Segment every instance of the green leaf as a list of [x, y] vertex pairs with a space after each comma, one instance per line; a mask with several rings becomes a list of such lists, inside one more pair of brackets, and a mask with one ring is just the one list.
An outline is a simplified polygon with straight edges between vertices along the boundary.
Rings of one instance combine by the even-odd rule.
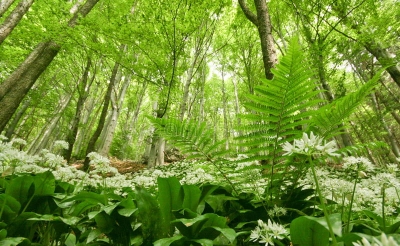
[[23, 244], [26, 245], [30, 245], [29, 240], [27, 238], [19, 237], [13, 237], [11, 238], [7, 238], [0, 240], [0, 245], [3, 246], [14, 246]]
[[0, 232], [0, 239], [2, 239], [6, 238], [7, 234], [7, 230], [5, 229], [1, 229]]
[[14, 197], [21, 205], [25, 204], [28, 200], [33, 194], [34, 190], [34, 180], [32, 176], [25, 175], [16, 178], [11, 181], [7, 187], [5, 194]]
[[65, 243], [66, 246], [75, 246], [76, 244], [76, 236], [74, 234], [70, 233], [69, 233], [64, 243]]
[[182, 208], [187, 208], [195, 212], [197, 211], [197, 209], [201, 195], [201, 191], [200, 190], [197, 186], [193, 185], [183, 185], [182, 187], [184, 192], [184, 196]]
[[47, 172], [37, 174], [34, 177], [35, 191], [34, 195], [41, 196], [49, 195], [53, 195], [55, 190], [55, 178], [51, 171], [45, 171]]
[[213, 246], [213, 241], [208, 239], [193, 239], [195, 240], [190, 240], [190, 241], [198, 243], [201, 245], [206, 246]]
[[174, 228], [170, 224], [173, 217], [172, 210], [177, 210], [182, 208], [183, 198], [183, 191], [178, 179], [174, 177], [166, 178], [160, 178], [160, 176], [157, 180], [158, 186], [158, 201], [160, 205], [161, 221], [162, 228], [167, 231], [171, 234], [173, 234]]
[[94, 218], [97, 225], [97, 227], [101, 232], [106, 233], [106, 234], [111, 232], [114, 228], [115, 222], [112, 218], [111, 216], [104, 212], [97, 214]]
[[294, 246], [329, 246], [329, 232], [326, 228], [316, 221], [311, 217], [307, 216], [302, 216], [295, 219], [291, 222], [290, 227], [291, 239]]
[[167, 238], [160, 239], [154, 242], [154, 246], [167, 246], [171, 244], [184, 238], [182, 235], [179, 235], [175, 236]]
[[223, 235], [232, 243], [233, 243], [236, 237], [236, 233], [234, 229], [230, 228], [225, 228], [215, 227], [211, 227], [214, 229], [218, 231]]
[[97, 229], [93, 229], [95, 230], [91, 230], [87, 238], [86, 243], [89, 243], [96, 239], [96, 238], [102, 234], [101, 230]]

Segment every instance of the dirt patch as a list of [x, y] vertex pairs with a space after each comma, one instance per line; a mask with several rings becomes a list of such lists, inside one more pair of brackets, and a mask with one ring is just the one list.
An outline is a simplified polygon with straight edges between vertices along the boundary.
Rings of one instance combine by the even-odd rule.
[[122, 174], [129, 173], [133, 173], [138, 172], [148, 167], [147, 166], [141, 163], [140, 163], [128, 160], [121, 160], [114, 158], [110, 158], [110, 165], [113, 167], [117, 168], [118, 172]]

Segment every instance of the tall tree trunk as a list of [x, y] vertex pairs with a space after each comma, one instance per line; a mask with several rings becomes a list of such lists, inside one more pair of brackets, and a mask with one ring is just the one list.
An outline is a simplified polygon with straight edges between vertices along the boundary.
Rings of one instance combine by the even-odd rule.
[[89, 168], [89, 164], [90, 160], [88, 156], [88, 154], [95, 151], [96, 149], [96, 143], [104, 127], [108, 111], [109, 103], [110, 105], [111, 96], [114, 86], [117, 80], [117, 76], [120, 64], [116, 62], [113, 69], [109, 84], [108, 85], [105, 97], [103, 102], [103, 106], [97, 127], [95, 131], [89, 141], [87, 148], [86, 148], [84, 164], [83, 163], [83, 168], [86, 172]]
[[5, 13], [15, 0], [1, 0], [0, 3], [0, 19], [4, 13]]
[[55, 115], [50, 121], [47, 127], [44, 127], [41, 132], [32, 144], [29, 150], [29, 153], [33, 155], [39, 153], [39, 150], [40, 151], [45, 148], [49, 141], [48, 141], [53, 133], [61, 117], [63, 112], [68, 105], [72, 97], [72, 94], [68, 94], [61, 97], [59, 104], [58, 102], [58, 109]]
[[267, 1], [263, 0], [254, 0], [254, 2], [257, 14], [254, 14], [248, 7], [245, 3], [245, 0], [239, 0], [239, 4], [247, 19], [251, 21], [258, 29], [263, 57], [263, 61], [264, 65], [265, 75], [267, 79], [272, 79], [273, 75], [270, 69], [276, 66], [277, 60], [276, 47], [275, 49], [274, 39], [272, 35], [272, 26], [268, 9], [267, 5]]
[[386, 121], [376, 97], [375, 93], [370, 94], [372, 95], [373, 108], [375, 109], [377, 116], [385, 130], [387, 134], [387, 140], [389, 141], [391, 148], [392, 152], [396, 157], [400, 157], [400, 149], [396, 142], [395, 138], [391, 130]]
[[71, 128], [67, 136], [67, 141], [69, 145], [68, 149], [64, 153], [64, 157], [68, 163], [70, 162], [72, 153], [75, 143], [81, 118], [85, 103], [90, 91], [90, 86], [95, 78], [94, 74], [90, 83], [88, 83], [89, 77], [88, 79], [90, 69], [92, 62], [90, 57], [88, 56], [87, 61], [82, 77], [77, 85], [79, 97], [77, 102], [75, 114], [71, 124]]
[[[43, 73], [50, 64], [61, 49], [60, 45], [59, 45], [53, 41], [48, 41], [39, 44], [28, 56], [14, 72], [4, 81], [0, 85], [0, 105], [2, 105], [2, 109], [0, 112], [0, 132], [2, 132], [10, 119], [15, 112], [25, 96], [34, 84], [39, 76]], [[79, 15], [82, 17], [86, 16], [99, 0], [88, 0], [74, 15], [69, 22], [69, 26], [71, 27], [75, 26]]]
[[10, 123], [8, 124], [8, 128], [6, 128], [5, 133], [5, 137], [7, 137], [7, 139], [11, 139], [12, 135], [13, 135], [16, 128], [23, 115], [24, 115], [26, 111], [30, 105], [31, 101], [30, 97], [28, 100], [25, 100], [21, 107], [20, 106], [18, 110], [15, 114], [14, 117]]
[[[122, 157], [126, 159], [128, 150], [132, 143], [133, 136], [133, 132], [135, 128], [140, 111], [144, 96], [145, 95], [148, 83], [145, 82], [140, 90], [137, 91], [137, 94], [138, 98], [132, 115], [130, 115], [130, 111], [128, 111], [127, 121], [125, 124], [123, 132], [125, 133], [123, 136], [125, 144], [123, 145], [121, 150], [122, 156]], [[145, 154], [145, 156], [149, 156], [146, 153]]]
[[18, 24], [19, 22], [32, 5], [34, 1], [35, 0], [21, 0], [21, 1], [0, 26], [0, 45], [7, 37]]
[[[111, 103], [112, 111], [105, 128], [103, 131], [104, 133], [104, 137], [102, 141], [100, 143], [98, 153], [104, 156], [108, 156], [112, 142], [114, 137], [115, 131], [117, 125], [120, 112], [126, 93], [128, 87], [130, 83], [130, 77], [128, 76], [124, 78], [124, 82], [121, 87], [119, 92], [118, 95], [112, 94], [111, 99]], [[121, 77], [119, 77], [118, 80], [121, 80]]]

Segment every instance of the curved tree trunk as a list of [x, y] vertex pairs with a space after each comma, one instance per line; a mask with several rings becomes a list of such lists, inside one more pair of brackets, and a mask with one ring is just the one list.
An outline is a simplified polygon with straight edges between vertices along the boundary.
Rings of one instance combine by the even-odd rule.
[[0, 45], [7, 37], [18, 24], [19, 22], [32, 5], [34, 1], [35, 0], [22, 0], [10, 14], [6, 19], [0, 26]]
[[[0, 105], [2, 105], [2, 110], [0, 110], [0, 132], [2, 132], [23, 99], [28, 92], [42, 73], [51, 63], [62, 47], [53, 41], [48, 41], [39, 44], [28, 56], [21, 64], [4, 82], [0, 84]], [[69, 27], [74, 27], [79, 16], [85, 17], [99, 0], [88, 0], [74, 15], [69, 22]]]
[[248, 7], [243, 0], [239, 0], [240, 6], [245, 15], [257, 28], [259, 33], [263, 58], [264, 67], [265, 71], [265, 75], [267, 79], [272, 79], [273, 77], [271, 70], [277, 63], [277, 58], [276, 49], [273, 36], [272, 35], [272, 26], [268, 9], [267, 4], [265, 0], [254, 0], [255, 7], [258, 14], [254, 14]]

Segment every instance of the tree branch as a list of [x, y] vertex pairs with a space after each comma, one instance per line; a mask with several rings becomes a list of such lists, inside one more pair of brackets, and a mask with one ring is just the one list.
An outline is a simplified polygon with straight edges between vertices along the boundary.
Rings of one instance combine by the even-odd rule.
[[258, 26], [258, 19], [256, 15], [249, 9], [244, 1], [245, 0], [238, 0], [239, 3], [241, 8], [245, 15], [247, 19], [251, 21], [255, 26]]

